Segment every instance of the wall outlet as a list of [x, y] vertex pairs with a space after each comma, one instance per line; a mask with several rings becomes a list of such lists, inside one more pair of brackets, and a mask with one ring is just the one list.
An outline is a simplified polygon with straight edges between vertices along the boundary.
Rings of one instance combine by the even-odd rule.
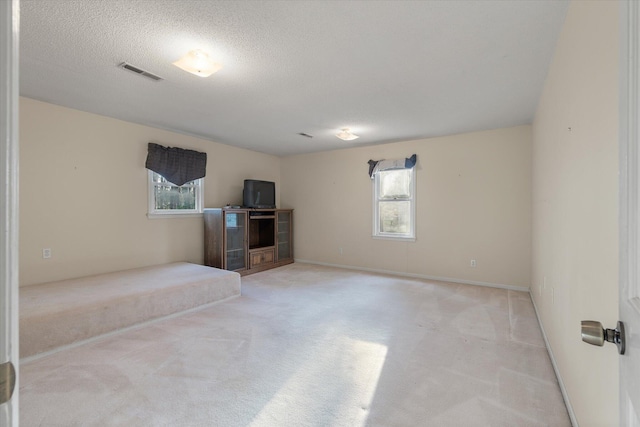
[[340, 255], [343, 255], [343, 248], [341, 247], [339, 247], [339, 251]]
[[555, 294], [554, 289], [555, 288], [551, 287], [551, 297], [552, 305], [556, 304], [555, 303]]
[[42, 249], [42, 258], [44, 259], [48, 259], [52, 257], [52, 252], [50, 248], [46, 248]]
[[475, 259], [471, 259], [473, 260], [470, 260], [470, 267], [475, 268], [477, 265], [477, 263]]

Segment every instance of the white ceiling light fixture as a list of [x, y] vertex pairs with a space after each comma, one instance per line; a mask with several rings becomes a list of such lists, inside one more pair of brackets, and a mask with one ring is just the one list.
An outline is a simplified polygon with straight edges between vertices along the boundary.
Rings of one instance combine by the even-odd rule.
[[337, 132], [336, 136], [341, 139], [347, 141], [355, 140], [355, 139], [359, 138], [359, 136], [352, 133], [349, 128], [344, 128], [340, 130], [342, 131], [338, 133]]
[[201, 77], [207, 77], [218, 71], [222, 68], [222, 64], [214, 62], [207, 53], [199, 49], [188, 51], [186, 55], [172, 64], [188, 72]]

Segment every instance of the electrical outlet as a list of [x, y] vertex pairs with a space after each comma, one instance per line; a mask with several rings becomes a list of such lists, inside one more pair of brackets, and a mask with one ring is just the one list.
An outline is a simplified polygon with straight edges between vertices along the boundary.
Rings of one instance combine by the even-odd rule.
[[44, 259], [48, 259], [52, 257], [52, 252], [50, 248], [46, 248], [42, 249], [42, 258]]
[[477, 263], [475, 259], [471, 259], [473, 260], [470, 260], [470, 267], [475, 268], [477, 265]]
[[555, 303], [555, 294], [554, 289], [555, 288], [551, 287], [551, 295], [552, 305], [556, 304]]
[[341, 247], [339, 247], [339, 251], [340, 255], [343, 255], [343, 248]]

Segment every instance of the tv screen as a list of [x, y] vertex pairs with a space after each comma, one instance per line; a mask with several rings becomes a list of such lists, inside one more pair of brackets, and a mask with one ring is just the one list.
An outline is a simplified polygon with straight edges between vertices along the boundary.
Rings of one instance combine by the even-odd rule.
[[247, 179], [248, 180], [244, 180], [243, 201], [243, 206], [249, 208], [276, 208], [275, 195], [275, 183], [273, 182]]

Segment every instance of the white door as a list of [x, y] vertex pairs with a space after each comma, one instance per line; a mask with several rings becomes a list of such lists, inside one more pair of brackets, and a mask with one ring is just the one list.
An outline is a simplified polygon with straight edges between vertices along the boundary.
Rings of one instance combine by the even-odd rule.
[[18, 48], [19, 22], [19, 0], [0, 0], [0, 228], [0, 294], [0, 427], [11, 426], [18, 427], [18, 413], [17, 378], [15, 374], [18, 369], [18, 223]]
[[635, 1], [622, 1], [621, 6], [620, 97], [620, 250], [619, 316], [625, 326], [626, 344], [625, 354], [620, 357], [620, 425], [628, 427], [640, 427], [640, 264], [639, 260], [640, 252], [640, 153], [638, 147], [640, 140], [640, 107], [640, 4]]

